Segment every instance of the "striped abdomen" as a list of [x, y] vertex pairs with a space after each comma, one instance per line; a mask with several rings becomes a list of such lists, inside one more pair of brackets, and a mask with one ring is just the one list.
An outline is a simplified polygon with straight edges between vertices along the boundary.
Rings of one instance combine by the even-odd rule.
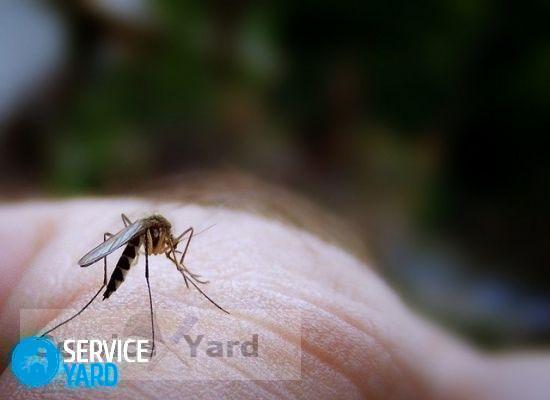
[[117, 263], [108, 283], [102, 299], [104, 300], [109, 297], [121, 284], [124, 280], [127, 273], [130, 268], [135, 262], [137, 260], [138, 252], [141, 243], [140, 236], [138, 236], [129, 241]]

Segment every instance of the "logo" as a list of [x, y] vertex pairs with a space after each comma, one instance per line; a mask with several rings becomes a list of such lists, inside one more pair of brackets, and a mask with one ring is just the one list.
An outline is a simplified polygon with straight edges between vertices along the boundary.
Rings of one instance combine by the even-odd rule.
[[[61, 378], [66, 377], [66, 387], [82, 387], [86, 388], [116, 386], [119, 379], [118, 367], [113, 361], [140, 362], [146, 362], [150, 361], [142, 356], [148, 351], [143, 348], [148, 340], [139, 340], [127, 339], [126, 341], [118, 340], [110, 344], [106, 341], [94, 340], [66, 340], [56, 345], [47, 337], [33, 337], [22, 340], [13, 350], [11, 368], [18, 381], [29, 388], [36, 388], [49, 384], [57, 375]], [[136, 350], [132, 353], [129, 348], [132, 343]], [[58, 350], [62, 346], [64, 350]]]
[[[213, 312], [203, 315], [192, 308], [183, 312], [166, 308], [157, 310], [161, 318], [155, 319], [155, 351], [152, 355], [150, 310], [129, 308], [122, 314], [118, 310], [94, 309], [86, 310], [89, 320], [96, 321], [105, 319], [106, 313], [117, 319], [116, 329], [110, 330], [105, 329], [97, 334], [72, 337], [67, 333], [52, 337], [31, 338], [34, 348], [21, 351], [28, 342], [24, 341], [14, 348], [12, 368], [19, 381], [26, 385], [43, 385], [40, 390], [50, 387], [55, 390], [61, 387], [87, 391], [115, 391], [126, 378], [135, 382], [203, 380], [301, 380], [301, 311], [286, 308], [284, 322], [280, 320], [281, 310], [268, 313], [269, 309], [246, 309], [242, 310], [250, 319], [266, 321], [273, 326], [283, 323], [289, 334], [283, 338], [273, 335], [269, 329], [256, 329], [254, 325], [240, 323], [232, 324], [229, 330], [227, 323]], [[34, 328], [37, 317], [44, 314], [44, 309], [22, 309], [20, 326], [21, 332], [31, 332]], [[218, 358], [226, 359], [234, 368], [203, 368]], [[286, 359], [284, 368], [273, 368], [275, 354], [271, 349], [277, 349], [277, 354], [284, 352]], [[32, 372], [43, 379], [35, 379], [25, 376]], [[49, 343], [41, 346], [42, 350], [37, 349], [37, 343]], [[50, 360], [49, 350], [54, 359]], [[56, 349], [49, 345], [53, 343]]]
[[21, 341], [15, 348], [12, 355], [12, 371], [21, 383], [28, 387], [39, 387], [47, 384], [54, 378], [58, 371], [61, 364], [61, 360], [59, 352], [55, 344], [46, 338], [40, 337], [30, 337]]

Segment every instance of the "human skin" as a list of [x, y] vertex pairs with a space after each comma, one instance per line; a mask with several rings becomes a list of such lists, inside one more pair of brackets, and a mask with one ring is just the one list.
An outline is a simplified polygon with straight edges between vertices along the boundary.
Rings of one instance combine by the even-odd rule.
[[[192, 240], [186, 263], [190, 269], [208, 278], [211, 282], [202, 288], [223, 307], [234, 312], [229, 317], [220, 312], [215, 319], [228, 328], [238, 319], [262, 331], [262, 324], [239, 310], [253, 308], [261, 313], [294, 310], [301, 315], [301, 377], [296, 380], [249, 380], [246, 374], [235, 380], [210, 380], [184, 379], [177, 381], [121, 382], [116, 390], [101, 392], [101, 397], [122, 399], [151, 398], [160, 399], [201, 398], [293, 398], [444, 399], [541, 399], [550, 394], [550, 358], [541, 354], [493, 356], [484, 355], [412, 312], [367, 263], [341, 247], [322, 239], [318, 235], [279, 219], [236, 209], [175, 202], [122, 198], [82, 199], [54, 202], [40, 201], [6, 204], [0, 207], [0, 252], [2, 256], [0, 288], [0, 353], [3, 372], [0, 378], [0, 392], [4, 398], [92, 398], [95, 392], [60, 388], [26, 389], [19, 385], [7, 367], [10, 351], [19, 339], [20, 309], [57, 309], [82, 307], [101, 285], [103, 274], [101, 262], [85, 269], [78, 267], [76, 260], [101, 241], [104, 231], [115, 232], [122, 228], [121, 211], [133, 219], [150, 212], [159, 212], [171, 221], [176, 234], [191, 226], [215, 226]], [[193, 306], [199, 316], [210, 317], [215, 308], [195, 290], [188, 290], [175, 268], [164, 268], [168, 263], [157, 256], [149, 258], [154, 303], [170, 300], [175, 312], [184, 312]], [[130, 271], [129, 277], [108, 301], [120, 313], [137, 304], [148, 307], [146, 289], [142, 276], [144, 267], [142, 258]], [[86, 318], [87, 311], [64, 328], [74, 337], [84, 337], [94, 330], [116, 330], [120, 321], [95, 314], [93, 322]], [[60, 314], [53, 311], [37, 315], [30, 323], [37, 333], [59, 321]], [[293, 334], [282, 316], [270, 321], [270, 328], [284, 340]], [[227, 363], [217, 362], [208, 367], [223, 373]], [[261, 368], [281, 368], [282, 363], [274, 362]], [[116, 260], [109, 259], [109, 273]], [[286, 357], [284, 352], [273, 357]]]

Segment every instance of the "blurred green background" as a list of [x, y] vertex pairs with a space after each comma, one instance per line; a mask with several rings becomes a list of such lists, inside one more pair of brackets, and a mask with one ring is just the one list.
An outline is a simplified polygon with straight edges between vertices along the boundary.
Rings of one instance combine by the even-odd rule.
[[0, 6], [0, 185], [4, 198], [131, 192], [160, 177], [200, 169], [239, 169], [298, 191], [354, 222], [381, 271], [414, 306], [458, 332], [488, 347], [550, 344], [550, 166], [548, 133], [550, 104], [550, 3], [546, 1], [396, 0], [353, 2], [293, 1], [265, 2], [108, 0], [60, 1], [4, 0]]

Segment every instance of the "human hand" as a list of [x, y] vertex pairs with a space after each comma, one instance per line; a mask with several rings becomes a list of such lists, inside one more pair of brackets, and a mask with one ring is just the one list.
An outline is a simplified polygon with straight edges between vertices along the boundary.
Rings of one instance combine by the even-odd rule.
[[[257, 332], [268, 331], [280, 353], [272, 353], [252, 376], [273, 375], [276, 368], [285, 368], [284, 359], [297, 340], [302, 364], [298, 380], [252, 380], [246, 366], [230, 380], [202, 380], [193, 378], [197, 363], [183, 370], [181, 366], [163, 365], [163, 369], [182, 369], [182, 379], [174, 381], [124, 382], [115, 390], [101, 393], [106, 398], [259, 398], [344, 398], [395, 399], [422, 398], [469, 399], [538, 398], [550, 394], [550, 358], [525, 356], [496, 358], [483, 355], [417, 316], [403, 304], [395, 293], [367, 264], [339, 246], [320, 239], [318, 235], [275, 218], [230, 208], [123, 198], [4, 204], [0, 209], [0, 247], [3, 260], [0, 299], [1, 354], [3, 369], [7, 366], [9, 353], [19, 338], [20, 309], [45, 309], [80, 308], [102, 284], [103, 270], [101, 263], [82, 270], [75, 261], [102, 240], [103, 231], [117, 232], [122, 226], [119, 215], [122, 211], [133, 219], [147, 212], [159, 212], [171, 221], [176, 234], [192, 225], [216, 226], [192, 240], [186, 262], [190, 269], [208, 278], [211, 284], [202, 287], [212, 298], [232, 313], [229, 317], [218, 311], [195, 290], [187, 290], [182, 278], [164, 257], [150, 257], [151, 282], [154, 304], [169, 304], [173, 312], [185, 314], [191, 308], [205, 321], [203, 326], [218, 332], [230, 330], [241, 323]], [[148, 309], [142, 257], [118, 291], [104, 303], [98, 300], [90, 306], [122, 314], [135, 307]], [[0, 392], [9, 398], [86, 398], [94, 393], [60, 388], [27, 390], [18, 384], [8, 368], [0, 377]], [[67, 335], [78, 337], [120, 329], [120, 319], [87, 311], [63, 328]], [[29, 323], [37, 333], [63, 319], [54, 311], [37, 314]], [[295, 310], [301, 317], [301, 329], [297, 338], [282, 310]], [[218, 360], [207, 367], [210, 373], [223, 375], [232, 365]], [[110, 273], [116, 259], [108, 259]]]

